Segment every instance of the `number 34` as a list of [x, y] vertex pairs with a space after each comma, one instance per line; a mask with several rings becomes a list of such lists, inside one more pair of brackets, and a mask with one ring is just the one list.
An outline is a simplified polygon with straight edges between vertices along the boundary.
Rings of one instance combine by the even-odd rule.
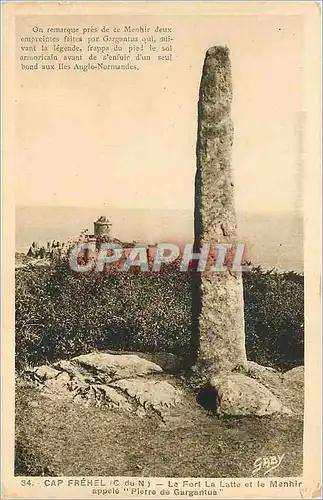
[[21, 480], [21, 486], [32, 486], [32, 483], [30, 479], [28, 480]]

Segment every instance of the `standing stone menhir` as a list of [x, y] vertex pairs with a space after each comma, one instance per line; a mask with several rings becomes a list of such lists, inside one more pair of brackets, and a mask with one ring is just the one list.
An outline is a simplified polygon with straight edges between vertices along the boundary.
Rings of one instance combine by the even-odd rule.
[[[206, 53], [200, 86], [198, 110], [197, 165], [195, 184], [195, 246], [200, 248], [205, 243], [213, 246], [219, 243], [234, 244], [236, 235], [236, 217], [235, 213], [231, 161], [231, 152], [233, 140], [233, 126], [231, 118], [232, 84], [229, 51], [227, 47], [211, 47]], [[222, 272], [206, 271], [195, 277], [197, 281], [193, 287], [193, 332], [197, 339], [197, 359], [195, 370], [209, 376], [242, 368], [247, 369], [247, 362], [245, 344], [243, 295], [242, 277], [229, 271]]]

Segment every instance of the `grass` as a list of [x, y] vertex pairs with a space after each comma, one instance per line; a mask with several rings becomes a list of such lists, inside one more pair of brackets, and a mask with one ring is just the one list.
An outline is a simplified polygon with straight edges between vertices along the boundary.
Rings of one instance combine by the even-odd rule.
[[75, 404], [52, 401], [42, 396], [33, 387], [20, 385], [16, 394], [16, 475], [89, 476], [126, 476], [211, 477], [251, 477], [255, 458], [286, 453], [279, 470], [274, 471], [272, 475], [293, 476], [302, 475], [302, 419], [287, 417], [219, 419], [196, 404], [194, 394], [186, 388], [185, 405], [176, 409], [176, 425], [161, 426], [156, 417], [142, 418], [117, 411], [97, 408], [84, 408]]

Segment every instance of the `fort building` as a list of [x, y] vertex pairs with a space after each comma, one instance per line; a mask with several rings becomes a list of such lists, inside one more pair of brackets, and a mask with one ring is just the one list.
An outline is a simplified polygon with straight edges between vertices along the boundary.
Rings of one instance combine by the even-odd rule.
[[95, 237], [102, 236], [109, 238], [110, 236], [110, 229], [112, 225], [110, 221], [104, 216], [100, 216], [94, 223], [94, 235]]

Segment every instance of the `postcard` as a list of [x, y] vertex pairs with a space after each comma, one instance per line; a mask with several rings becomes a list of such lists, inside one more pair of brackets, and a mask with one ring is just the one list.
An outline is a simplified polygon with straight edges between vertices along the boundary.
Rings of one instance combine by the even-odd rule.
[[2, 137], [2, 422], [2, 498], [135, 498], [321, 498], [321, 195], [320, 6], [315, 2], [39, 2], [3, 2], [2, 41], [3, 48]]

